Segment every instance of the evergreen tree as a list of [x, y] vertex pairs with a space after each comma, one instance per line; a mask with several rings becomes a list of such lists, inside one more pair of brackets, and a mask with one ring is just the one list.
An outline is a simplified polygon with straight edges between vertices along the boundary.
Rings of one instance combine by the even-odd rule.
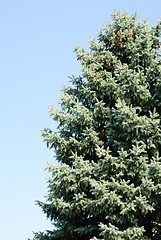
[[42, 131], [42, 137], [49, 147], [55, 151], [59, 165], [46, 164], [51, 175], [48, 180], [47, 202], [37, 202], [54, 225], [54, 231], [35, 233], [34, 240], [120, 240], [125, 239], [129, 240], [142, 239], [161, 239], [161, 108], [161, 53], [160, 48], [161, 20], [154, 26], [149, 27], [146, 19], [138, 23], [136, 14], [129, 16], [127, 12], [115, 12], [111, 15], [114, 20], [101, 28], [96, 39], [90, 38], [89, 52], [76, 46], [74, 50], [81, 65], [81, 76], [77, 77], [71, 76], [72, 87], [64, 87], [60, 98], [61, 111], [55, 110], [52, 106], [49, 112], [51, 117], [58, 122], [57, 132], [55, 133], [47, 128]]

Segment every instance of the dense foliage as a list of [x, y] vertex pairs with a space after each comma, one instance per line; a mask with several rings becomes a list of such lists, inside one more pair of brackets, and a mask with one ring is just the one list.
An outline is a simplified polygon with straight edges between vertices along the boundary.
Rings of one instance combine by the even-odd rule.
[[51, 117], [59, 123], [56, 134], [49, 129], [42, 130], [42, 136], [49, 147], [54, 149], [59, 165], [46, 164], [51, 175], [48, 180], [48, 191], [46, 203], [38, 202], [46, 215], [54, 223], [53, 230], [42, 233], [35, 233], [34, 240], [82, 240], [161, 239], [161, 121], [161, 62], [160, 54], [161, 20], [154, 26], [149, 26], [146, 19], [138, 23], [136, 14], [129, 16], [127, 12], [115, 12], [111, 15], [114, 20], [101, 28], [96, 39], [90, 38], [89, 52], [76, 46], [74, 50], [81, 65], [82, 73], [79, 77], [71, 77], [72, 87], [64, 87], [60, 100], [61, 110], [55, 110], [52, 106], [49, 112]]

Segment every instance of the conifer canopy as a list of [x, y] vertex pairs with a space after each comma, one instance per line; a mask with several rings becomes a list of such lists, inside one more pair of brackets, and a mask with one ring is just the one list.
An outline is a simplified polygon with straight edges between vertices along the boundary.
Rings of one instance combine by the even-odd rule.
[[81, 75], [77, 77], [71, 76], [72, 87], [63, 87], [60, 99], [61, 110], [55, 110], [52, 105], [49, 111], [50, 115], [58, 124], [56, 133], [48, 128], [42, 130], [42, 136], [48, 147], [55, 152], [59, 165], [47, 164], [47, 168], [50, 173], [48, 181], [48, 191], [45, 203], [40, 201], [36, 202], [53, 224], [53, 230], [34, 234], [34, 240], [112, 240], [161, 239], [161, 116], [161, 52], [160, 48], [161, 26], [161, 20], [154, 26], [149, 26], [147, 20], [137, 21], [137, 14], [129, 15], [126, 11], [122, 13], [114, 11], [112, 15], [112, 22], [103, 26], [94, 39], [90, 36], [89, 50], [75, 46], [74, 51], [81, 66]]

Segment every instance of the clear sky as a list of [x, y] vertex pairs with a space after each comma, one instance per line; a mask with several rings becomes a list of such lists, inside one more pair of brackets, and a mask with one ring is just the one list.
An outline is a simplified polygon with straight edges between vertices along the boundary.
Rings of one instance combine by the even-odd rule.
[[84, 0], [80, 1], [72, 0], [0, 0], [0, 82], [0, 117], [1, 123], [0, 146], [1, 146], [0, 157], [0, 239], [5, 240], [24, 240], [33, 236], [32, 231], [38, 231], [53, 228], [39, 207], [35, 205], [35, 200], [45, 200], [44, 196], [47, 192], [46, 178], [49, 174], [44, 171], [46, 161], [55, 163], [54, 156], [54, 152], [48, 150], [40, 137], [40, 130], [47, 126], [56, 130], [56, 123], [52, 121], [47, 114], [48, 110], [48, 105], [53, 105], [58, 108], [59, 93], [63, 84], [68, 85], [68, 76], [80, 74], [80, 67], [73, 52], [73, 45], [79, 45], [88, 48], [89, 35], [94, 37], [97, 33], [96, 29], [100, 29], [102, 24], [111, 21], [111, 14], [114, 8], [121, 11], [125, 9], [131, 14], [137, 10], [140, 19], [149, 17], [148, 22], [153, 25], [158, 21], [161, 14], [161, 0], [113, 0]]

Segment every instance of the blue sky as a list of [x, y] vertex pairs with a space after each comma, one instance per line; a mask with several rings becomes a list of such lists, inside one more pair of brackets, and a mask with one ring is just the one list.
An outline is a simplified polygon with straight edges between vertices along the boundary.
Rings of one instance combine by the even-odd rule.
[[89, 35], [94, 37], [97, 33], [96, 29], [101, 28], [101, 24], [111, 20], [111, 14], [114, 8], [121, 11], [125, 9], [131, 14], [137, 10], [140, 19], [149, 17], [148, 22], [153, 25], [159, 20], [161, 5], [161, 0], [155, 0], [151, 1], [139, 0], [131, 1], [121, 0], [110, 1], [108, 0], [86, 0], [78, 1], [70, 0], [66, 1], [42, 0], [0, 0], [0, 29], [1, 33], [0, 42], [0, 76], [1, 90], [0, 99], [1, 131], [0, 144], [1, 148], [0, 155], [0, 185], [1, 189], [0, 206], [0, 225], [1, 239], [6, 240], [21, 240], [33, 237], [32, 231], [36, 231], [48, 229], [53, 229], [50, 223], [39, 207], [35, 205], [35, 200], [45, 200], [44, 196], [47, 192], [46, 178], [49, 174], [44, 171], [45, 167], [44, 162], [55, 163], [54, 152], [47, 150], [46, 146], [42, 141], [39, 131], [45, 127], [49, 127], [55, 130], [57, 125], [48, 117], [48, 105], [54, 105], [55, 108], [59, 108], [58, 101], [59, 97], [58, 95], [63, 84], [68, 85], [69, 80], [68, 76], [80, 74], [80, 67], [73, 52], [73, 45], [79, 45], [88, 48]]

